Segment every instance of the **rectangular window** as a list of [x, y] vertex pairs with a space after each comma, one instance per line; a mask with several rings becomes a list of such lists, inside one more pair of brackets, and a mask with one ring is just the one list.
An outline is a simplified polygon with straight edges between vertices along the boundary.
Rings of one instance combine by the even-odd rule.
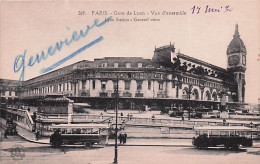
[[95, 89], [96, 84], [94, 79], [92, 82], [92, 88]]
[[101, 84], [101, 89], [104, 90], [106, 89], [106, 81], [102, 81]]
[[151, 90], [151, 81], [148, 81], [148, 90]]
[[119, 64], [118, 63], [114, 63], [114, 67], [117, 68]]
[[141, 90], [142, 88], [142, 81], [138, 81], [137, 84], [137, 90]]
[[125, 90], [130, 90], [130, 81], [125, 81]]
[[102, 67], [107, 67], [107, 63], [102, 63]]
[[126, 68], [131, 68], [131, 63], [126, 63]]
[[69, 89], [69, 83], [67, 83], [67, 92]]
[[117, 88], [117, 82], [115, 80], [113, 83], [113, 89], [116, 90]]
[[85, 90], [86, 88], [86, 81], [84, 79], [82, 82], [82, 90]]
[[159, 90], [163, 90], [163, 83], [159, 83]]
[[71, 84], [71, 90], [73, 90], [73, 88], [74, 84], [72, 82]]
[[172, 88], [175, 88], [175, 81], [172, 81]]
[[140, 73], [140, 78], [144, 78], [144, 73]]
[[138, 68], [141, 68], [142, 67], [142, 63], [138, 63]]

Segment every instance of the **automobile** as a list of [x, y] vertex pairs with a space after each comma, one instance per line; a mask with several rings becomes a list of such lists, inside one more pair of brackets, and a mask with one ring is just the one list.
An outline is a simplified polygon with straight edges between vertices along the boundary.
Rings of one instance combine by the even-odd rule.
[[17, 129], [16, 128], [17, 124], [16, 126], [16, 123], [12, 122], [14, 123], [8, 123], [7, 126], [7, 131], [8, 135], [17, 135], [18, 133]]
[[220, 112], [218, 110], [214, 110], [211, 112], [203, 113], [202, 116], [204, 118], [219, 118], [220, 116]]
[[174, 107], [171, 109], [170, 116], [171, 117], [182, 117], [184, 115], [184, 111], [181, 110], [176, 107]]
[[228, 112], [230, 114], [235, 114], [236, 112], [236, 110], [234, 109], [229, 109]]
[[243, 108], [242, 113], [249, 113], [249, 110], [245, 109], [244, 110]]

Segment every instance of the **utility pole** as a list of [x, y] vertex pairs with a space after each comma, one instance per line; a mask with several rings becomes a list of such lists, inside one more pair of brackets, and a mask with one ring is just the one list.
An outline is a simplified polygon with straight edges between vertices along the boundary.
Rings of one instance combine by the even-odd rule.
[[115, 106], [116, 112], [116, 121], [115, 136], [115, 152], [114, 163], [118, 164], [116, 163], [118, 163], [118, 147], [117, 138], [118, 134], [117, 136], [118, 130], [118, 100], [119, 96], [118, 87], [118, 83], [119, 81], [118, 76], [117, 74], [117, 78], [116, 93], [116, 102]]

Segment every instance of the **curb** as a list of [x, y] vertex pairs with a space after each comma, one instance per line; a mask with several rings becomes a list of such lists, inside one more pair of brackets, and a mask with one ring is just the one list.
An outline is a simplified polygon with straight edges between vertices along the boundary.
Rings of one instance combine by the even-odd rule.
[[[142, 144], [144, 145], [139, 144], [135, 145], [136, 144], [127, 144], [125, 145], [118, 145], [119, 147], [122, 146], [130, 146], [128, 147], [135, 146], [140, 146], [153, 147], [157, 146], [164, 147], [194, 147], [191, 145], [150, 145]], [[109, 144], [106, 146], [113, 146], [116, 144]]]
[[32, 143], [45, 144], [50, 144], [48, 143], [42, 142], [34, 140], [29, 139], [27, 138], [23, 135], [18, 133], [18, 135], [27, 141], [31, 142]]

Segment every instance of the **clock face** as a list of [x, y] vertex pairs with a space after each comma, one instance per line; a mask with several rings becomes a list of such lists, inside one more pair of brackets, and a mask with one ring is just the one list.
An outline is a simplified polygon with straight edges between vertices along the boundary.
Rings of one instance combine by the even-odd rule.
[[245, 67], [246, 63], [246, 56], [244, 54], [242, 57], [242, 63]]
[[237, 55], [232, 55], [234, 56], [230, 56], [228, 60], [228, 64], [231, 66], [238, 65], [240, 60], [240, 57]]

